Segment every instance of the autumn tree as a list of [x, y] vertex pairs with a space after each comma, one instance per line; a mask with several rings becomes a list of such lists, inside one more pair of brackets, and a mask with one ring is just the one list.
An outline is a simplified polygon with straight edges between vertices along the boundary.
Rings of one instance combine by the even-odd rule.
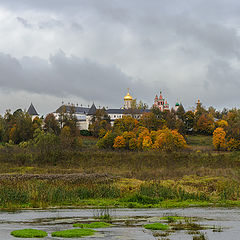
[[240, 110], [237, 109], [233, 109], [229, 111], [226, 118], [227, 122], [228, 122], [227, 133], [228, 138], [233, 138], [237, 140], [240, 140]]
[[139, 126], [139, 122], [135, 119], [133, 117], [126, 115], [128, 116], [123, 116], [122, 118], [118, 119], [115, 120], [113, 129], [115, 130], [113, 131], [119, 132], [117, 131], [123, 132], [128, 131], [132, 131]]
[[225, 149], [226, 147], [226, 141], [225, 136], [226, 138], [226, 133], [223, 128], [219, 127], [220, 128], [216, 128], [213, 133], [213, 144], [216, 150]]
[[156, 140], [154, 143], [153, 148], [162, 150], [171, 151], [184, 148], [187, 146], [186, 142], [183, 136], [175, 130], [171, 130], [167, 128], [164, 129], [160, 130], [159, 130], [157, 134]]
[[116, 149], [122, 149], [126, 147], [126, 141], [123, 136], [117, 136], [114, 141], [114, 143], [113, 147]]
[[197, 124], [197, 131], [200, 133], [210, 135], [213, 133], [215, 127], [214, 122], [214, 120], [207, 114], [202, 114], [199, 118]]

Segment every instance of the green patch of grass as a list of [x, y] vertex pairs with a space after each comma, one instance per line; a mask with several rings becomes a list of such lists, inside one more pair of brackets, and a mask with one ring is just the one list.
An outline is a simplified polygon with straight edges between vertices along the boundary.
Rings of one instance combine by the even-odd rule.
[[200, 135], [188, 135], [187, 137], [187, 141], [189, 145], [196, 146], [212, 146], [212, 136]]
[[144, 225], [144, 228], [154, 230], [165, 230], [169, 229], [169, 226], [161, 223], [151, 223], [153, 224], [148, 224]]
[[73, 224], [73, 227], [88, 228], [103, 228], [107, 227], [112, 226], [112, 224], [104, 222], [91, 222], [93, 223], [85, 224], [79, 223]]
[[97, 231], [90, 229], [84, 229], [80, 228], [82, 229], [72, 229], [68, 230], [58, 231], [52, 233], [52, 237], [56, 237], [69, 238], [76, 238], [81, 237], [95, 235], [93, 234]]
[[11, 232], [11, 235], [15, 236], [13, 237], [24, 238], [43, 238], [47, 236], [48, 235], [45, 231], [33, 229], [24, 229], [20, 230], [16, 230]]

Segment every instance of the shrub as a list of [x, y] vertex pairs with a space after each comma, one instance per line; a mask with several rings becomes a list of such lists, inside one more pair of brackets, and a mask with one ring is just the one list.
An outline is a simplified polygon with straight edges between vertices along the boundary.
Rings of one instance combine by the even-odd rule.
[[240, 140], [239, 140], [232, 138], [227, 142], [227, 150], [230, 151], [235, 151], [240, 150]]
[[80, 134], [83, 136], [91, 136], [92, 135], [90, 131], [86, 130], [80, 130]]
[[99, 139], [99, 141], [97, 143], [98, 148], [113, 148], [114, 142], [116, 135], [116, 134], [111, 131], [108, 131], [103, 138]]

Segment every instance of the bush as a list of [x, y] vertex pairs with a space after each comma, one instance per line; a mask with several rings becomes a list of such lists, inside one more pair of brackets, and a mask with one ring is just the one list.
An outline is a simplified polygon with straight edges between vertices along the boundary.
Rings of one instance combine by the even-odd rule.
[[86, 130], [80, 130], [80, 134], [83, 136], [91, 136], [92, 135], [90, 131]]
[[108, 131], [103, 138], [100, 139], [97, 143], [98, 148], [113, 148], [115, 137], [117, 137], [116, 134], [111, 131]]
[[239, 140], [232, 138], [227, 142], [227, 147], [228, 151], [236, 151], [240, 150], [240, 140]]

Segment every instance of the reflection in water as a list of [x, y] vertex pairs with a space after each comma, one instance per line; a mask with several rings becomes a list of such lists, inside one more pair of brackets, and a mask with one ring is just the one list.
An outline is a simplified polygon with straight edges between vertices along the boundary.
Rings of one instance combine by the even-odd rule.
[[[198, 223], [207, 226], [216, 226], [216, 228], [222, 228], [223, 232], [217, 232], [210, 229], [201, 230], [201, 232], [205, 233], [209, 240], [233, 240], [240, 239], [240, 209], [232, 208], [233, 209], [219, 208], [188, 208], [184, 209], [117, 209], [109, 210], [115, 227], [107, 228], [97, 229], [98, 233], [93, 236], [84, 239], [110, 239], [108, 240], [123, 239], [127, 240], [134, 239], [142, 240], [161, 239], [161, 237], [154, 237], [153, 235], [157, 236], [156, 232], [145, 229], [141, 226], [147, 223], [160, 221], [160, 218], [164, 216], [173, 216], [194, 217]], [[16, 212], [0, 212], [0, 239], [17, 239], [10, 235], [10, 232], [17, 229], [32, 228], [43, 230], [49, 233], [60, 230], [68, 229], [72, 228], [72, 224], [78, 222], [96, 221], [94, 218], [98, 210], [86, 209], [61, 209], [59, 210], [27, 210]], [[171, 232], [167, 238], [173, 240], [192, 240], [193, 236], [189, 234], [186, 230]], [[50, 237], [50, 233], [48, 237], [44, 239], [57, 239]]]

